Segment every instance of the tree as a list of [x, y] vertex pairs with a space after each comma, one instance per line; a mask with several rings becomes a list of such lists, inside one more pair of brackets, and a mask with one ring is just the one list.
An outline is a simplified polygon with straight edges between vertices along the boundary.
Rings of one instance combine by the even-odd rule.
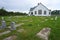
[[50, 13], [53, 15], [59, 15], [60, 14], [60, 10], [54, 10]]
[[18, 15], [16, 16], [24, 15], [28, 15], [26, 13], [18, 12], [12, 12], [14, 11], [9, 12], [4, 9], [4, 8], [3, 6], [0, 10], [0, 16], [15, 16]]
[[4, 8], [1, 8], [0, 11], [0, 15], [4, 16], [5, 14], [6, 16], [7, 12]]

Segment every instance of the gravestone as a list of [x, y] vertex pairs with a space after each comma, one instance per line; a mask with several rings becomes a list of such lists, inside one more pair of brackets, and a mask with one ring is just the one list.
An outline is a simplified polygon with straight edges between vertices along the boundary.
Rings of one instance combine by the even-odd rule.
[[42, 39], [44, 40], [48, 40], [48, 38], [50, 34], [51, 28], [44, 28], [38, 33], [37, 33], [36, 37], [37, 36]]
[[2, 17], [2, 22], [4, 19], [4, 17]]
[[2, 21], [2, 26], [1, 27], [2, 29], [6, 28], [6, 22], [4, 21]]
[[11, 30], [16, 30], [15, 23], [16, 22], [11, 22]]
[[56, 15], [55, 20], [57, 20], [57, 16]]

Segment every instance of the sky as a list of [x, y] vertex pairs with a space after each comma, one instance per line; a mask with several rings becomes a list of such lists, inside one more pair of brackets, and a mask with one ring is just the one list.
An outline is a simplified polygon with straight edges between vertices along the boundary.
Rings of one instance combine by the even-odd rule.
[[9, 11], [14, 11], [18, 12], [16, 11], [21, 12], [29, 12], [30, 8], [35, 6], [39, 3], [41, 3], [47, 7], [48, 9], [55, 10], [60, 10], [60, 0], [0, 0], [0, 8], [5, 7], [3, 8]]

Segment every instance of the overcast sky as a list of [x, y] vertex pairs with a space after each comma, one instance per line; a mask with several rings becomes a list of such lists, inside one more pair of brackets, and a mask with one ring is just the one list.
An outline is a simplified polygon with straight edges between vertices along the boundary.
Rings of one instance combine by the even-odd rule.
[[4, 7], [6, 10], [13, 11], [19, 11], [20, 13], [20, 11], [24, 12], [28, 12], [30, 8], [36, 6], [39, 2], [40, 4], [40, 2], [48, 8], [52, 10], [57, 10], [55, 9], [59, 10], [60, 8], [60, 0], [0, 0], [0, 8]]

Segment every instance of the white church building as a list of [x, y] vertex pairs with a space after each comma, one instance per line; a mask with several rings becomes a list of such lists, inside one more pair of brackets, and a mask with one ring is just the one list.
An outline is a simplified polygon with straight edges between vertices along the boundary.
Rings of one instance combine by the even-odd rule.
[[32, 8], [31, 7], [28, 15], [31, 16], [31, 15], [38, 16], [51, 16], [51, 10], [50, 10], [45, 6], [41, 3], [38, 3], [38, 5]]

